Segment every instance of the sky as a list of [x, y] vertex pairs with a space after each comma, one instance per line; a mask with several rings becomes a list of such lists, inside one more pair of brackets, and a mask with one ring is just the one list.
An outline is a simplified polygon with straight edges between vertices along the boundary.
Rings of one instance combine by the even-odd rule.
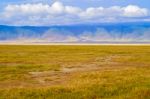
[[53, 25], [57, 25], [84, 24], [95, 23], [114, 22], [131, 22], [144, 21], [149, 22], [150, 20], [150, 8], [149, 3], [150, 5], [150, 0], [0, 0], [0, 24], [3, 25], [33, 25], [37, 26], [42, 25], [46, 26]]

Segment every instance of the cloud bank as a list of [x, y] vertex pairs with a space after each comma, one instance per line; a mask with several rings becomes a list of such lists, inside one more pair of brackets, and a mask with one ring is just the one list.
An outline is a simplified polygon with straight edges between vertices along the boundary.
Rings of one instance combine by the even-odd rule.
[[148, 9], [139, 7], [140, 6], [133, 5], [129, 5], [124, 7], [118, 6], [114, 6], [106, 8], [102, 7], [91, 7], [84, 9], [79, 7], [73, 6], [64, 5], [63, 3], [59, 2], [55, 2], [52, 4], [44, 4], [40, 3], [34, 4], [29, 4], [11, 5], [7, 5], [4, 9], [0, 14], [0, 22], [4, 23], [3, 24], [22, 25], [53, 25], [72, 24], [84, 23], [93, 22], [113, 22], [141, 20], [144, 18], [149, 16], [149, 12]]

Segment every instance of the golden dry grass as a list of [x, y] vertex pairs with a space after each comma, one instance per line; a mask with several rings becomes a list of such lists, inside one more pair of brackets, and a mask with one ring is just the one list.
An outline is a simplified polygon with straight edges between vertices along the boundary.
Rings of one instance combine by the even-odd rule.
[[64, 46], [33, 45], [28, 46], [26, 45], [21, 46], [17, 45], [1, 45], [0, 48], [0, 99], [150, 99], [150, 46], [95, 46]]

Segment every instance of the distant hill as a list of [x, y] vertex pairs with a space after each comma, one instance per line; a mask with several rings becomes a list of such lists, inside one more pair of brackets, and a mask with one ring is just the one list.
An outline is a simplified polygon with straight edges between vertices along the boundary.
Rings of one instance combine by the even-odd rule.
[[129, 23], [111, 23], [91, 24], [86, 24], [62, 26], [10, 26], [0, 25], [0, 41], [2, 42], [7, 41], [12, 42], [10, 41], [14, 41], [37, 42], [150, 42], [150, 23], [146, 22], [131, 22]]

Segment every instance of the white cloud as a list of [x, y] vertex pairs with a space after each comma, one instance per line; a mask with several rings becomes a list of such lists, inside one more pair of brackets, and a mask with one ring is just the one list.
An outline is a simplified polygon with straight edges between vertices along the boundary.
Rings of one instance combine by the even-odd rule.
[[87, 8], [86, 11], [85, 11], [80, 14], [81, 17], [85, 18], [89, 18], [102, 17], [110, 17], [121, 16], [122, 12], [122, 9], [118, 6], [112, 6], [114, 7], [106, 8], [100, 7], [96, 8], [92, 8], [91, 6], [91, 8]]
[[140, 17], [147, 16], [148, 14], [148, 10], [145, 8], [141, 8], [137, 6], [133, 5], [131, 5], [124, 7], [114, 6], [107, 8], [100, 7], [98, 8], [87, 8], [86, 11], [85, 11], [81, 13], [81, 17], [93, 18], [98, 17], [103, 17], [101, 16], [106, 17]]
[[147, 16], [148, 14], [148, 10], [145, 8], [141, 8], [137, 6], [131, 5], [128, 6], [124, 8], [123, 7], [124, 15], [124, 16], [131, 17], [136, 17]]
[[54, 2], [56, 3], [52, 4], [49, 10], [50, 14], [51, 12], [55, 13], [59, 13], [58, 14], [64, 13], [65, 9], [65, 6], [60, 2]]
[[[106, 8], [102, 7], [91, 7], [84, 9], [83, 9], [79, 7], [71, 6], [67, 6], [60, 2], [56, 2], [51, 5], [39, 3], [35, 4], [27, 4], [13, 5], [9, 5], [5, 7], [4, 11], [0, 14], [3, 20], [6, 20], [6, 24], [12, 24], [31, 25], [45, 25], [60, 24], [79, 23], [91, 21], [96, 22], [94, 21], [100, 20], [104, 22], [107, 21], [107, 22], [112, 21], [117, 21], [118, 17], [120, 18], [124, 18], [124, 20], [126, 20], [125, 17], [131, 18], [136, 17], [143, 17], [148, 16], [148, 9], [144, 8], [141, 8], [137, 6], [133, 5], [125, 6], [127, 7], [114, 6]], [[0, 21], [2, 21], [1, 18]]]
[[71, 6], [66, 6], [65, 9], [67, 13], [71, 14], [76, 15], [82, 12], [82, 10], [80, 8]]

